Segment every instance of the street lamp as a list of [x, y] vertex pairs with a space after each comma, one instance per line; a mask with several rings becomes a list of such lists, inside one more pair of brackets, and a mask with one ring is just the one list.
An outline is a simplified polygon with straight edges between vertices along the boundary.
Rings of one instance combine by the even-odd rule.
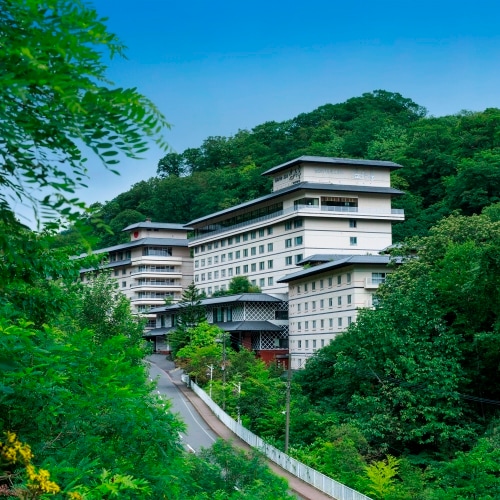
[[237, 413], [237, 420], [240, 425], [241, 423], [240, 406], [241, 386], [241, 382], [237, 381], [239, 382], [232, 382], [233, 385], [237, 388], [238, 392], [238, 396]]
[[206, 365], [210, 370], [210, 379], [209, 394], [210, 400], [212, 397], [212, 388], [213, 372], [214, 366], [212, 365]]

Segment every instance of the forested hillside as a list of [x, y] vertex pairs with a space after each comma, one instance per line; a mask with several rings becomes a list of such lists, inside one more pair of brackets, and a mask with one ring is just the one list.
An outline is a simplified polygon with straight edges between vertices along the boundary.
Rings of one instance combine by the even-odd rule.
[[394, 242], [410, 236], [425, 235], [435, 222], [456, 210], [465, 215], [480, 213], [484, 207], [500, 200], [500, 109], [492, 108], [480, 112], [462, 111], [453, 116], [429, 117], [424, 108], [397, 93], [378, 90], [337, 104], [326, 104], [313, 111], [282, 122], [267, 122], [249, 130], [241, 130], [232, 137], [209, 137], [197, 148], [190, 148], [181, 153], [169, 153], [158, 161], [157, 177], [141, 181], [111, 201], [93, 206], [99, 218], [114, 231], [112, 235], [96, 226], [94, 233], [99, 237], [94, 247], [102, 247], [121, 242], [126, 236], [120, 233], [124, 226], [146, 219], [182, 223], [268, 193], [271, 187], [269, 181], [260, 175], [265, 170], [301, 155], [312, 155], [390, 160], [405, 166], [393, 176], [393, 186], [406, 191], [406, 196], [394, 201], [394, 206], [406, 209], [406, 221], [394, 227]]

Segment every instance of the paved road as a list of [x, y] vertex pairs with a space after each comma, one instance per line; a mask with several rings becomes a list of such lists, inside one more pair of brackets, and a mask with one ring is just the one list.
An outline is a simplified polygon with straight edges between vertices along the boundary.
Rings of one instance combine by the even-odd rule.
[[155, 364], [151, 364], [150, 369], [150, 376], [152, 380], [157, 380], [157, 390], [159, 394], [169, 399], [172, 403], [172, 409], [173, 413], [178, 413], [187, 427], [186, 432], [181, 434], [182, 441], [187, 450], [191, 452], [210, 447], [217, 438], [217, 436], [200, 416], [188, 399], [184, 395], [179, 389], [172, 379], [174, 372], [168, 373]]

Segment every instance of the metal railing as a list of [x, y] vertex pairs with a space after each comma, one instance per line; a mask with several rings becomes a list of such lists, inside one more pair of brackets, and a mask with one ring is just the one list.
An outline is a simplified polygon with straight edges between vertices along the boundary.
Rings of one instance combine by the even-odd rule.
[[265, 456], [290, 473], [319, 490], [337, 500], [372, 500], [371, 498], [323, 474], [293, 458], [269, 444], [240, 424], [222, 410], [209, 396], [206, 392], [190, 380], [188, 376], [184, 374], [182, 377], [183, 382], [190, 386], [193, 391], [205, 402], [221, 422], [240, 438], [251, 446], [261, 451]]

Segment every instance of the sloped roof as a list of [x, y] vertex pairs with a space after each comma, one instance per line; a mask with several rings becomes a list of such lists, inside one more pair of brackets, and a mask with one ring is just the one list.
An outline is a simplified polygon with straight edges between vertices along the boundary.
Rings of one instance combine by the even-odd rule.
[[280, 171], [302, 163], [309, 163], [324, 164], [328, 165], [332, 164], [339, 165], [353, 165], [388, 168], [392, 170], [402, 168], [402, 165], [390, 161], [386, 161], [363, 159], [357, 159], [345, 158], [331, 157], [309, 156], [305, 155], [289, 161], [272, 168], [262, 173], [265, 176], [273, 174]]
[[321, 273], [325, 271], [358, 264], [372, 264], [387, 265], [394, 260], [390, 256], [380, 255], [348, 255], [341, 258], [287, 275], [277, 280], [280, 283], [287, 283], [299, 279]]
[[190, 229], [185, 227], [186, 226], [182, 224], [172, 223], [167, 223], [147, 221], [143, 221], [138, 223], [132, 224], [124, 228], [122, 231], [129, 231], [133, 229], [145, 228], [150, 229], [164, 229], [181, 230], [185, 230]]
[[215, 323], [218, 327], [228, 332], [257, 331], [282, 331], [282, 328], [268, 321], [242, 321], [240, 322], [233, 322]]

